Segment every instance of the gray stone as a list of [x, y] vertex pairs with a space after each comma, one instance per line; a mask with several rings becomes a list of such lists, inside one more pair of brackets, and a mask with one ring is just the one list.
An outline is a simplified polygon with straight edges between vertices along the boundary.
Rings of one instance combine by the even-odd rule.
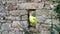
[[55, 34], [60, 34], [54, 29], [53, 29], [55, 32]]
[[18, 0], [21, 2], [26, 2], [26, 0]]
[[28, 22], [27, 21], [23, 21], [24, 26], [27, 27], [28, 27]]
[[16, 20], [20, 20], [20, 17], [18, 16], [9, 16], [5, 18], [7, 19]]
[[51, 9], [54, 9], [55, 8], [54, 5], [50, 4]]
[[15, 20], [20, 20], [20, 17], [17, 16], [16, 18], [15, 16]]
[[15, 32], [9, 32], [9, 34], [15, 34]]
[[26, 10], [20, 10], [20, 15], [24, 15], [28, 13], [27, 12]]
[[47, 9], [51, 9], [50, 5], [45, 5], [45, 7], [43, 8]]
[[24, 33], [18, 30], [20, 29], [17, 28], [15, 29], [14, 29], [16, 34], [22, 34]]
[[50, 34], [49, 31], [45, 31], [43, 30], [42, 29], [41, 34]]
[[49, 10], [41, 9], [40, 10], [36, 10], [36, 16], [39, 16], [45, 14], [43, 15], [47, 15], [48, 11]]
[[[9, 3], [13, 2], [11, 3], [16, 2], [26, 2], [26, 0], [18, 0], [20, 1], [16, 0], [6, 0], [7, 3]], [[4, 0], [1, 1], [6, 2]]]
[[6, 20], [0, 20], [0, 22], [5, 23], [6, 23]]
[[40, 23], [37, 23], [36, 25], [36, 29], [40, 30]]
[[56, 3], [52, 5], [56, 6], [55, 7], [60, 3]]
[[20, 15], [20, 11], [18, 10], [12, 10], [14, 11], [10, 11], [9, 14], [14, 15]]
[[55, 1], [57, 0], [53, 0], [51, 1]]
[[37, 16], [36, 19], [37, 17], [37, 22], [44, 22], [45, 18], [42, 16]]
[[9, 30], [9, 24], [5, 23], [3, 25], [2, 23], [1, 29], [4, 30]]
[[43, 0], [34, 0], [34, 2], [41, 2]]
[[1, 34], [1, 31], [0, 33]]
[[[41, 25], [40, 32], [41, 30], [41, 34], [50, 34], [50, 30], [49, 32], [47, 28], [44, 28], [48, 26], [48, 25]], [[44, 27], [42, 26], [46, 26]]]
[[38, 3], [38, 8], [36, 9], [42, 9], [44, 5], [43, 1], [42, 3]]
[[38, 4], [36, 3], [21, 3], [20, 6], [21, 9], [36, 9], [37, 6], [38, 8]]
[[0, 12], [0, 17], [3, 16], [7, 15], [6, 14], [5, 12]]
[[50, 17], [54, 18], [55, 18], [55, 17], [57, 14], [55, 11], [49, 10], [46, 16], [46, 18], [52, 18]]
[[58, 25], [60, 22], [57, 18], [57, 21], [56, 19], [52, 19], [52, 23]]
[[0, 11], [4, 9], [3, 6], [0, 5]]
[[51, 19], [47, 19], [46, 18], [45, 23], [47, 23], [51, 25], [52, 21], [51, 23], [52, 20]]
[[9, 34], [8, 31], [3, 31], [2, 34]]
[[25, 16], [22, 16], [22, 20], [28, 20], [28, 16], [27, 15], [23, 15]]
[[43, 11], [39, 10], [36, 10], [36, 15], [42, 15], [44, 13], [40, 13]]
[[0, 23], [0, 30], [1, 28], [1, 24], [3, 23]]
[[12, 25], [13, 27], [20, 26], [20, 21], [13, 21]]

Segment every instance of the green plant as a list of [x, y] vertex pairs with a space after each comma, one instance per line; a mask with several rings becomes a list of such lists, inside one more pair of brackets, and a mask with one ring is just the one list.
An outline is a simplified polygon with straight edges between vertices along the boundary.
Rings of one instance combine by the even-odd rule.
[[31, 16], [29, 20], [30, 20], [30, 25], [32, 26], [36, 26], [36, 17]]
[[58, 13], [58, 18], [60, 22], [60, 5], [59, 3], [55, 9], [56, 13]]
[[60, 1], [60, 0], [57, 0], [55, 1], [59, 3]]
[[60, 13], [60, 5], [59, 3], [55, 9], [55, 10], [59, 15]]
[[36, 13], [34, 12], [33, 11], [32, 16], [36, 17]]
[[60, 31], [60, 26], [59, 28], [56, 24], [54, 28], [54, 29], [58, 31], [59, 33]]
[[55, 25], [54, 29], [58, 32], [59, 32], [59, 34], [60, 34], [60, 28], [59, 26]]
[[[56, 13], [58, 13], [58, 17], [57, 17], [59, 20], [60, 22], [60, 5], [59, 3], [55, 9]], [[59, 32], [59, 34], [60, 34], [60, 28], [59, 26], [55, 25], [53, 26], [55, 26], [54, 29]], [[60, 3], [60, 0], [56, 0], [59, 1]]]
[[51, 34], [55, 34], [54, 30], [53, 29], [53, 22], [51, 25], [50, 32]]

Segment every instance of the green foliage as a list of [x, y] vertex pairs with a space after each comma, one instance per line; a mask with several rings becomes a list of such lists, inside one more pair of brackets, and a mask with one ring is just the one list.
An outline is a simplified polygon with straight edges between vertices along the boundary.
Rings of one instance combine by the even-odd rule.
[[60, 14], [60, 4], [58, 4], [55, 10], [56, 12]]
[[59, 28], [56, 24], [54, 28], [56, 29], [54, 30], [58, 30], [56, 31], [60, 32], [60, 26]]
[[55, 1], [60, 3], [60, 0], [57, 0]]
[[51, 34], [55, 34], [54, 30], [53, 29], [53, 24], [51, 24], [50, 32]]
[[[60, 22], [60, 5], [59, 3], [55, 9], [56, 13], [58, 13], [58, 18]], [[55, 24], [55, 28], [54, 26], [55, 30], [57, 30], [59, 33], [60, 31], [60, 27], [56, 25]], [[58, 0], [57, 0], [57, 1], [58, 1]], [[60, 2], [60, 1], [59, 1], [59, 2]]]
[[36, 26], [36, 17], [30, 17], [30, 25], [32, 26]]
[[36, 17], [36, 13], [34, 12], [33, 11], [32, 16]]
[[60, 22], [60, 14], [58, 17], [58, 18]]
[[60, 22], [60, 5], [59, 3], [55, 9], [56, 13], [58, 13], [58, 18]]

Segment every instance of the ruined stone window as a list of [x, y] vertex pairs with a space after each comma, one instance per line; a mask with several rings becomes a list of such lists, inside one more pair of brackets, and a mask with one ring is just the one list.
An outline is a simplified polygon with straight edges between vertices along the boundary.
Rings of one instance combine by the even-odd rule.
[[36, 15], [35, 10], [37, 9], [31, 9], [27, 10], [28, 12], [28, 28], [32, 27], [36, 27], [32, 25], [31, 24], [30, 20], [31, 18], [32, 17], [36, 17]]

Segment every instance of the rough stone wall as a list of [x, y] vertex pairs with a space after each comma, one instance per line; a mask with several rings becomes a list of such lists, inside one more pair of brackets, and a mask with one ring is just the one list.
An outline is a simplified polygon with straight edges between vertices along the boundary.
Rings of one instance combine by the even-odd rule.
[[[56, 13], [53, 11], [55, 7], [54, 6], [56, 6], [58, 3], [54, 3], [52, 1], [49, 0], [29, 0], [29, 1], [28, 0], [2, 0], [2, 5], [0, 5], [1, 8], [0, 8], [0, 15], [2, 15], [2, 16], [0, 16], [1, 19], [0, 19], [0, 23], [1, 24], [0, 27], [2, 34], [22, 34], [22, 32], [21, 32], [24, 29], [20, 28], [21, 25], [20, 23], [24, 23], [24, 27], [27, 27], [28, 26], [28, 11], [27, 10], [29, 10], [29, 9], [36, 9], [36, 18], [37, 18], [37, 25], [36, 26], [37, 29], [39, 29], [41, 31], [41, 34], [50, 34], [50, 32], [49, 32], [49, 28], [50, 27], [52, 22], [51, 22], [53, 20], [53, 22], [55, 22], [54, 24], [56, 24], [56, 22], [59, 23], [59, 21], [55, 19], [54, 19], [56, 15]], [[5, 2], [7, 2], [7, 5], [4, 6]], [[53, 19], [51, 20], [51, 13], [53, 16], [52, 15]], [[13, 4], [13, 5], [9, 6], [9, 2], [10, 4]], [[5, 32], [2, 32], [2, 30]], [[20, 33], [19, 30], [21, 30]], [[16, 5], [14, 5], [16, 3]], [[43, 24], [41, 24], [42, 22]], [[10, 31], [8, 32], [8, 30]], [[3, 30], [6, 30], [6, 31]], [[4, 18], [6, 18], [4, 19]], [[56, 22], [55, 22], [56, 21]], [[20, 25], [20, 26], [19, 26]], [[13, 29], [14, 29], [14, 30]], [[11, 30], [11, 31], [10, 30]], [[13, 31], [12, 30], [13, 30]]]
[[[39, 24], [37, 25], [37, 29], [39, 28], [41, 32], [41, 34], [52, 34], [50, 32], [49, 29], [51, 26], [52, 22], [53, 24], [59, 24], [59, 20], [58, 19], [55, 19], [56, 16], [58, 14], [54, 11], [55, 6], [57, 6], [58, 3], [55, 2], [54, 4], [53, 2], [50, 1], [45, 1], [43, 4], [41, 4], [41, 6], [39, 5], [40, 7], [42, 7], [42, 8], [36, 10], [36, 18], [37, 18], [37, 23]], [[58, 32], [55, 31], [56, 33], [55, 34], [57, 33], [58, 34]], [[41, 3], [42, 3], [42, 2]], [[42, 23], [42, 24], [41, 23]], [[40, 25], [39, 25], [40, 24]]]

